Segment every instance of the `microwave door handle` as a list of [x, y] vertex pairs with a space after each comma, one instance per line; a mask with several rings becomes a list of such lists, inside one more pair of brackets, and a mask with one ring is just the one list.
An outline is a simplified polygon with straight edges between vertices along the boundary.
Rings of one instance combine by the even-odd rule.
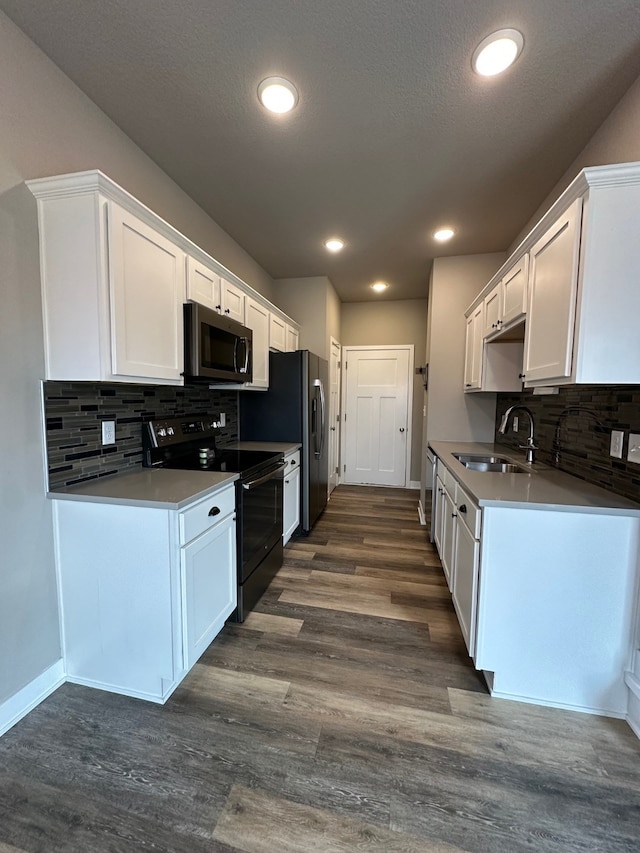
[[243, 341], [245, 350], [245, 356], [244, 365], [240, 372], [244, 373], [248, 373], [249, 361], [250, 354], [249, 341], [248, 337], [244, 337], [240, 339]]
[[238, 373], [237, 358], [238, 337], [234, 338], [233, 353], [233, 368], [235, 373]]

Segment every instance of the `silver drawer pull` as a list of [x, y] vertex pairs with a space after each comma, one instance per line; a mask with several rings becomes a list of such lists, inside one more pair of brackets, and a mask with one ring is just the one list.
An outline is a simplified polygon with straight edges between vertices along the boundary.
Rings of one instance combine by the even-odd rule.
[[221, 511], [219, 507], [218, 506], [214, 506], [208, 511], [208, 516], [214, 516], [219, 515]]

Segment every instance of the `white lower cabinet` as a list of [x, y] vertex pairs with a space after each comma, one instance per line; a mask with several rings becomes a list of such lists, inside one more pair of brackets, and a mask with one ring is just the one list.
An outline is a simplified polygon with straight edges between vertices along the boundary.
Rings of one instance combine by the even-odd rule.
[[236, 605], [235, 490], [232, 484], [180, 511], [161, 508], [74, 500], [54, 500], [57, 548], [57, 564], [61, 602], [65, 667], [69, 681], [157, 702], [165, 702], [222, 627]]
[[285, 456], [284, 490], [283, 525], [283, 546], [287, 543], [300, 524], [300, 451], [299, 450]]
[[454, 502], [451, 496], [453, 474], [438, 460], [438, 499], [442, 515], [439, 552], [450, 583], [454, 607], [467, 648], [477, 670], [483, 670], [492, 695], [613, 716], [625, 716], [628, 698], [624, 679], [633, 651], [635, 594], [638, 585], [637, 542], [640, 537], [640, 519], [589, 506], [582, 511], [570, 506], [562, 508], [495, 502], [480, 508], [456, 480]]

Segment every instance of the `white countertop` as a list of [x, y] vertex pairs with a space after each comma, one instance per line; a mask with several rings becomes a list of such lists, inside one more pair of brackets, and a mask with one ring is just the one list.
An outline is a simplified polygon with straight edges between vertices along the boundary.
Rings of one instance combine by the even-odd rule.
[[111, 475], [49, 492], [47, 497], [57, 500], [70, 500], [129, 505], [143, 507], [155, 507], [178, 510], [197, 500], [211, 495], [238, 479], [239, 474], [224, 472], [196, 471], [177, 470], [158, 468], [135, 468], [130, 472]]
[[277, 442], [251, 441], [238, 441], [228, 445], [228, 449], [251, 450], [281, 452], [285, 455], [294, 452], [303, 446], [299, 443]]
[[[524, 455], [498, 444], [484, 443], [432, 441], [429, 446], [465, 489], [482, 506], [492, 506], [580, 512], [590, 513], [640, 516], [640, 504], [551, 467], [537, 463], [532, 466], [526, 464]], [[468, 469], [452, 455], [454, 453], [502, 456], [528, 469], [526, 473], [513, 473], [481, 472]]]

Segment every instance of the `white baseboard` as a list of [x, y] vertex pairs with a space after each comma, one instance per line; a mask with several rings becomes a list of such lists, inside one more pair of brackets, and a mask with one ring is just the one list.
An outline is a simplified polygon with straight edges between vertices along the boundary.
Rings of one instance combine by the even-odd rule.
[[415, 481], [412, 480], [406, 488], [418, 490], [420, 489], [420, 481]]
[[426, 517], [424, 511], [424, 509], [421, 502], [419, 500], [418, 505], [418, 514], [420, 523], [422, 526], [426, 526]]
[[524, 695], [515, 694], [493, 690], [490, 688], [492, 698], [498, 698], [558, 709], [578, 712], [591, 715], [621, 719], [625, 719], [625, 713], [615, 709], [558, 702], [550, 700], [545, 700]]
[[640, 740], [640, 679], [633, 672], [625, 672], [625, 682], [630, 691], [629, 695], [628, 712], [626, 718], [629, 725]]
[[65, 682], [65, 672], [62, 658], [19, 691], [0, 705], [0, 737], [4, 734], [54, 691]]

